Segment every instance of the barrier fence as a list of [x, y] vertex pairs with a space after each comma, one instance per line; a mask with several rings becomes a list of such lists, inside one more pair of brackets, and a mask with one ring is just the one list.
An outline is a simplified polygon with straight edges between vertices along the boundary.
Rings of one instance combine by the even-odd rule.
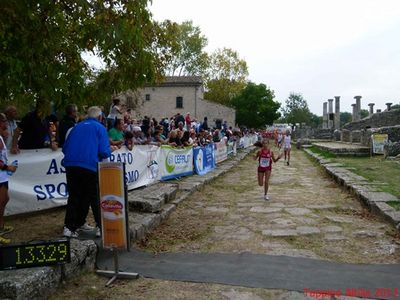
[[[242, 137], [238, 143], [228, 142], [222, 142], [210, 144], [204, 147], [196, 147], [176, 148], [164, 145], [160, 147], [149, 145], [137, 145], [131, 151], [124, 147], [113, 152], [110, 158], [110, 162], [125, 162], [125, 179], [129, 190], [154, 183], [159, 180], [168, 180], [179, 177], [192, 175], [194, 172], [199, 175], [204, 175], [216, 168], [216, 164], [226, 160], [228, 156], [236, 154], [236, 148], [245, 148], [255, 143], [257, 139], [256, 135]], [[65, 168], [61, 164], [63, 157], [61, 150], [55, 151], [48, 149], [39, 149], [35, 150], [21, 150], [21, 154], [15, 155], [9, 154], [9, 160], [18, 159], [19, 165], [17, 172], [10, 178], [9, 183], [10, 200], [7, 205], [5, 215], [13, 215], [43, 210], [59, 206], [66, 205], [68, 194], [65, 172]]]

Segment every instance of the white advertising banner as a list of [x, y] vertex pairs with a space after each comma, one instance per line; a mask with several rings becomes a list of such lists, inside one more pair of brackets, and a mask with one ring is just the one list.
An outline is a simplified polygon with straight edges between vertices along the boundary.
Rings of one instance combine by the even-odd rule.
[[55, 151], [48, 149], [38, 149], [36, 150], [23, 150], [17, 155], [13, 155], [9, 154], [9, 161], [18, 160], [18, 169], [9, 179], [9, 188], [10, 200], [7, 205], [5, 215], [11, 215], [37, 211], [63, 205], [65, 205], [68, 197], [65, 170], [61, 165], [61, 161], [63, 157], [61, 150]]
[[240, 138], [238, 149], [239, 148], [246, 148], [252, 146], [257, 140], [257, 135], [247, 135]]
[[372, 149], [374, 154], [384, 154], [384, 145], [388, 143], [388, 134], [373, 134], [371, 135], [372, 145]]
[[179, 148], [163, 145], [161, 149], [159, 164], [159, 168], [161, 177], [160, 180], [167, 180], [179, 177], [191, 175], [193, 174], [193, 148], [191, 147]]
[[160, 151], [160, 147], [151, 145], [135, 145], [131, 151], [124, 146], [117, 150], [112, 152], [110, 159], [110, 162], [120, 162], [125, 163], [125, 179], [127, 184], [128, 190], [130, 190], [153, 183], [155, 181], [160, 179], [159, 171]]
[[227, 159], [228, 149], [227, 151], [227, 146], [225, 140], [222, 140], [222, 141], [215, 143], [214, 142], [215, 148], [215, 160], [217, 164]]

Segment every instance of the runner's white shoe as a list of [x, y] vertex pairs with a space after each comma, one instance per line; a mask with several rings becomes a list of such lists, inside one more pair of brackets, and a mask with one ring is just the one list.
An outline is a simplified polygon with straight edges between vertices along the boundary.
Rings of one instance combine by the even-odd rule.
[[66, 237], [72, 238], [76, 238], [80, 235], [75, 231], [71, 231], [69, 228], [65, 227], [64, 226], [63, 232], [63, 236]]
[[268, 195], [264, 195], [264, 200], [268, 201], [269, 199]]
[[101, 237], [101, 229], [98, 227], [96, 227], [96, 237]]
[[78, 230], [85, 231], [91, 231], [95, 229], [95, 227], [91, 226], [87, 223], [85, 223], [85, 224], [78, 228]]

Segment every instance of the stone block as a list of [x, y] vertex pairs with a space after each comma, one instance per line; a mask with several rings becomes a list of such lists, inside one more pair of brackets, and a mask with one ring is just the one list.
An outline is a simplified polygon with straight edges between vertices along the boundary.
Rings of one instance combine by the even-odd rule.
[[278, 237], [293, 236], [297, 236], [298, 234], [298, 232], [296, 230], [292, 229], [277, 229], [271, 230], [273, 229], [262, 230], [262, 234], [266, 236]]
[[85, 271], [90, 271], [94, 270], [97, 251], [97, 246], [93, 240], [79, 240], [71, 239], [71, 263], [64, 266], [64, 270], [63, 275], [66, 279], [73, 278], [77, 273]]
[[400, 154], [400, 141], [394, 142], [389, 141], [385, 146], [384, 144], [384, 155], [385, 157], [392, 156], [396, 156]]
[[163, 207], [161, 212], [160, 214], [161, 218], [161, 222], [167, 219], [172, 213], [176, 209], [176, 205], [172, 204], [168, 204]]
[[150, 212], [152, 213], [160, 211], [165, 202], [164, 198], [160, 197], [158, 199], [154, 198], [137, 198], [133, 199], [132, 197], [128, 197], [128, 200], [129, 210], [133, 211], [146, 212]]
[[350, 132], [350, 142], [353, 143], [360, 143], [361, 139], [361, 131], [359, 130], [354, 130]]
[[300, 226], [296, 228], [296, 230], [299, 235], [303, 235], [318, 234], [320, 233], [320, 229], [316, 227], [308, 226]]
[[341, 132], [341, 141], [344, 142], [350, 142], [350, 131], [346, 129], [342, 129]]
[[58, 286], [61, 280], [61, 269], [60, 265], [55, 267], [42, 267], [8, 271], [0, 271], [0, 295], [1, 299], [40, 299], [47, 298]]

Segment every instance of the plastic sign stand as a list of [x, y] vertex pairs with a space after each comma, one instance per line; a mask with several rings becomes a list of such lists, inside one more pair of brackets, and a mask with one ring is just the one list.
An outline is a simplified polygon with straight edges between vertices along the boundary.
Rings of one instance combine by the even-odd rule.
[[109, 250], [113, 253], [114, 267], [114, 271], [101, 270], [97, 270], [97, 273], [108, 277], [113, 277], [105, 284], [108, 286], [118, 278], [131, 278], [136, 279], [139, 275], [135, 273], [119, 272], [118, 250], [130, 251], [130, 244], [127, 205], [127, 190], [125, 182], [125, 164], [118, 162], [100, 162], [98, 165], [99, 187], [100, 208], [102, 228], [102, 242], [103, 248]]

